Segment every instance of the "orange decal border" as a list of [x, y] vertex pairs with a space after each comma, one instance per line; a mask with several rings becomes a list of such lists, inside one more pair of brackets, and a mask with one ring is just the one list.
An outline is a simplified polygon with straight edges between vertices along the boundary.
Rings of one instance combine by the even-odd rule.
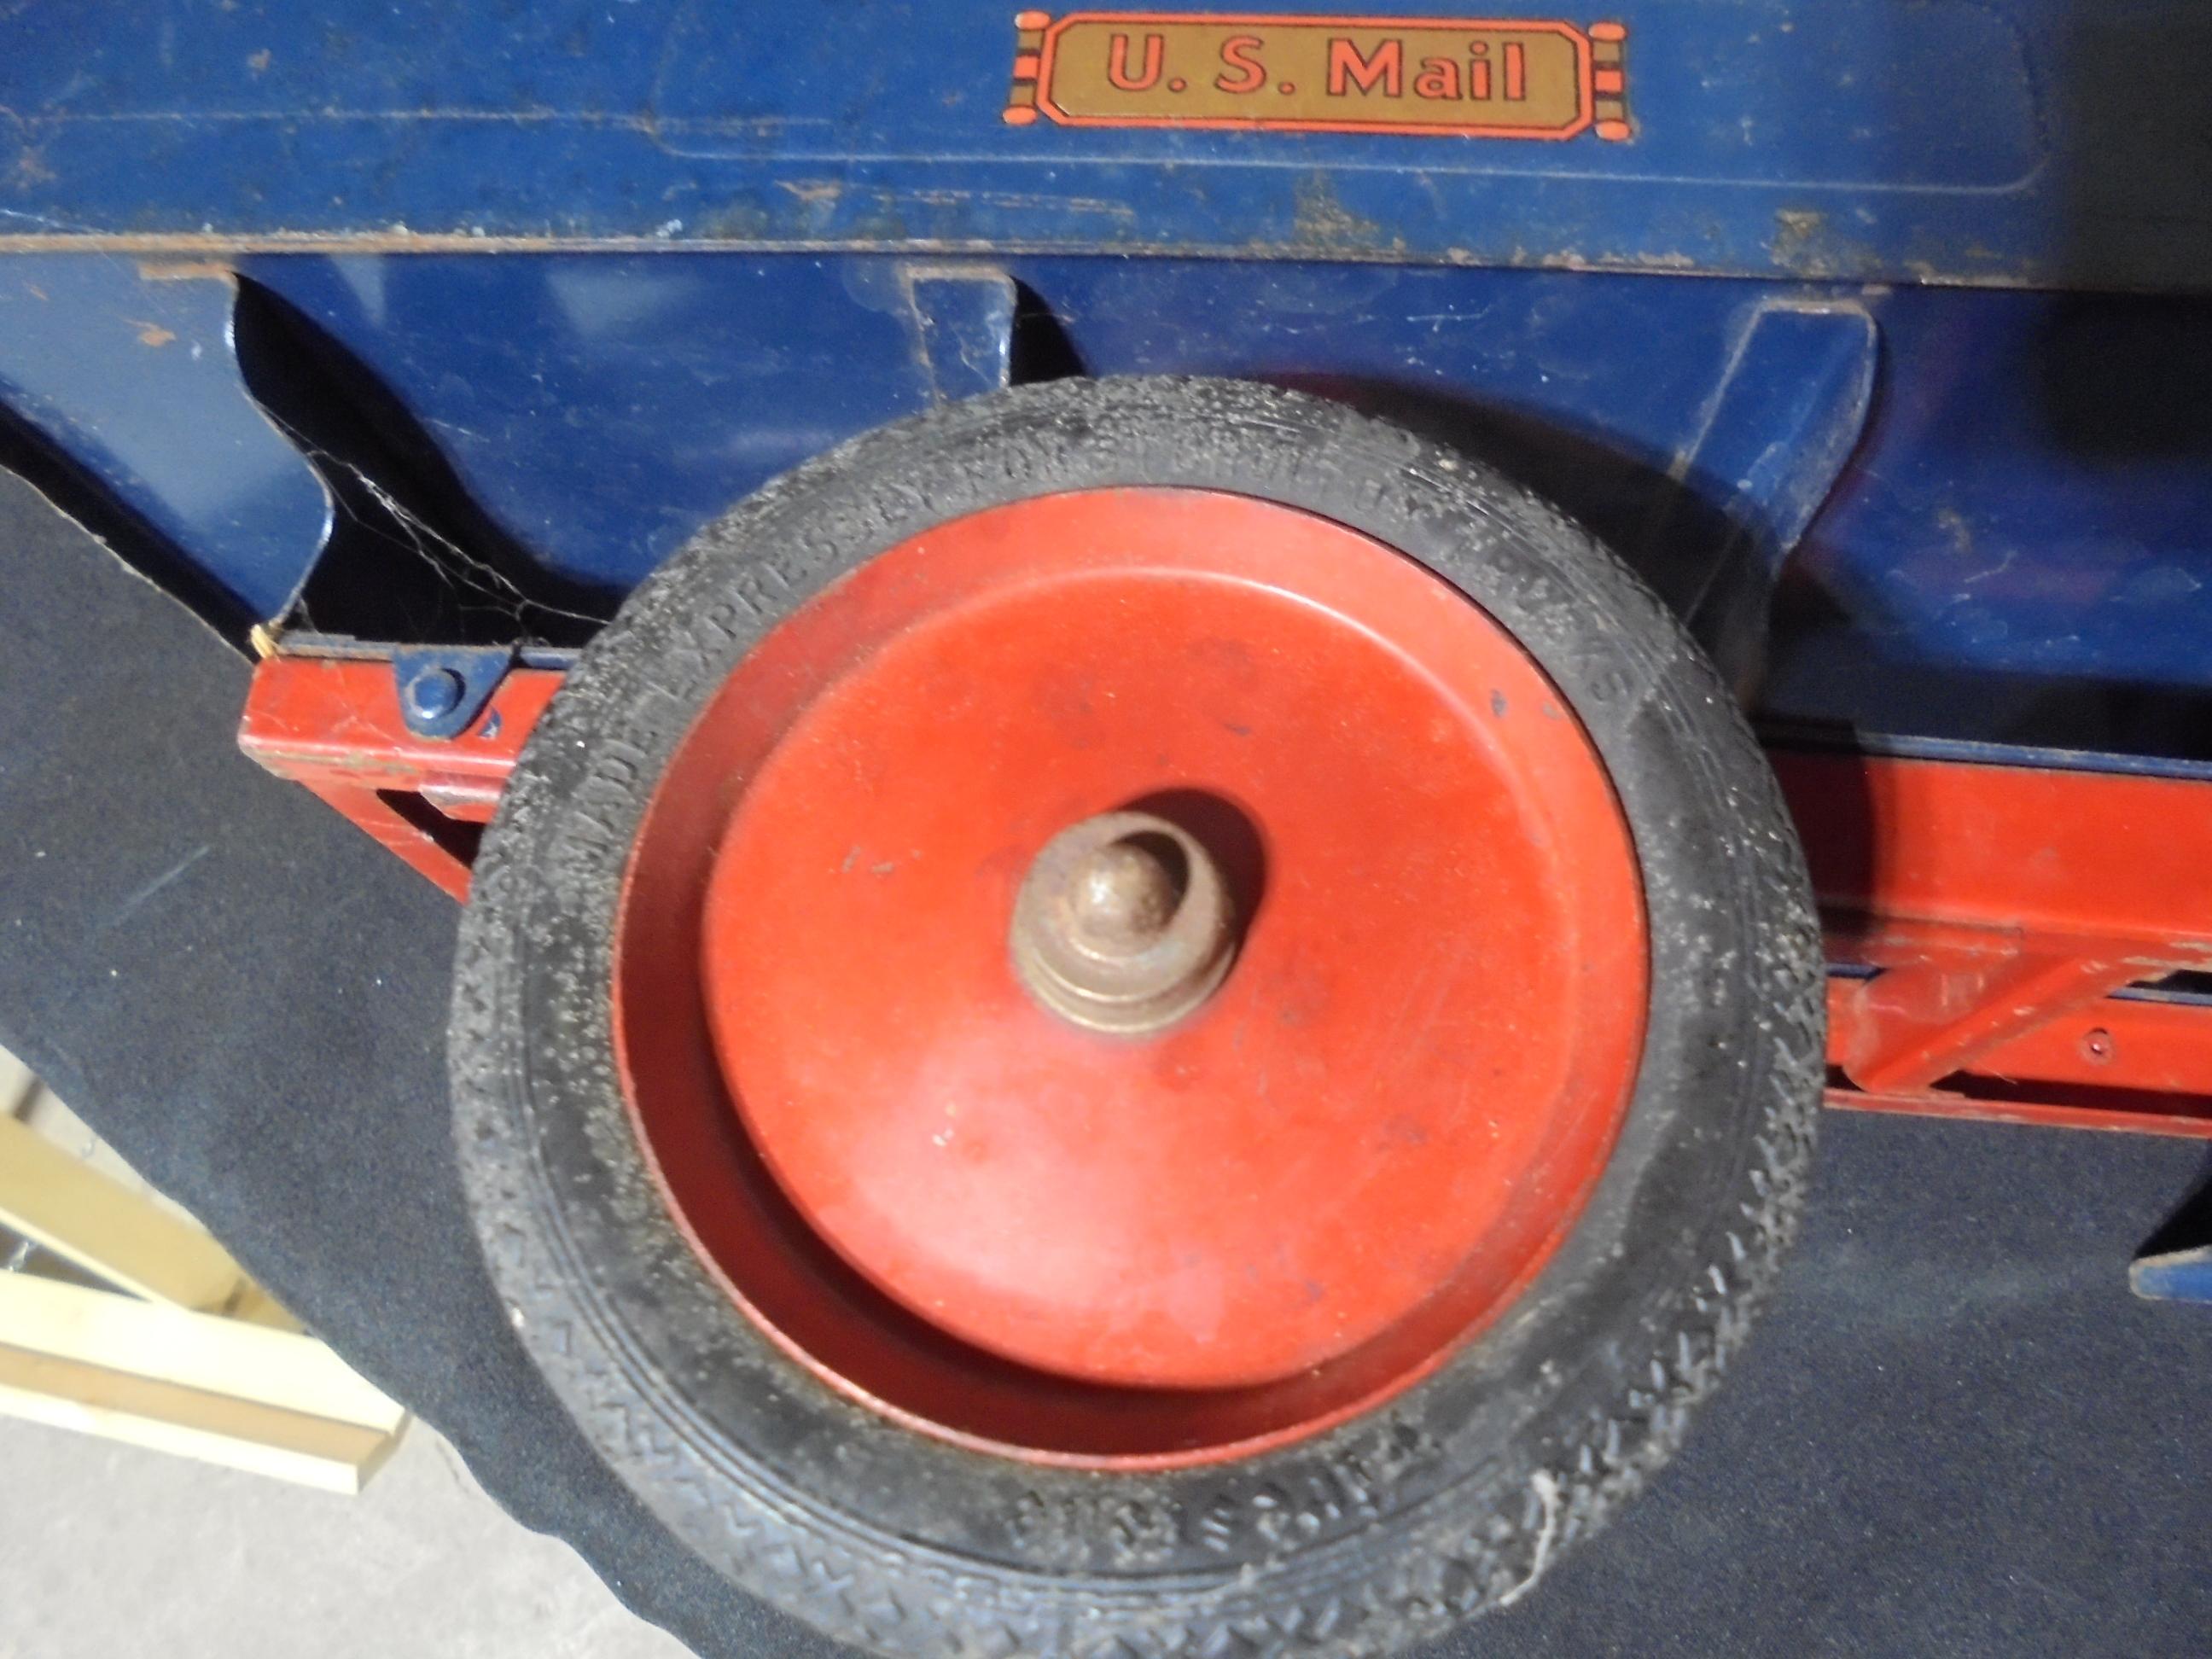
[[[1073, 11], [1056, 19], [1042, 10], [1024, 10], [1015, 15], [1016, 49], [1009, 96], [1001, 118], [1010, 125], [1030, 125], [1042, 119], [1061, 126], [1379, 134], [1562, 142], [1590, 131], [1604, 142], [1625, 142], [1635, 136], [1627, 106], [1626, 27], [1614, 21], [1580, 27], [1554, 19], [1212, 13]], [[1255, 51], [1285, 35], [1337, 30], [1473, 33], [1560, 36], [1574, 49], [1574, 113], [1571, 119], [1547, 124], [1480, 119], [1433, 121], [1219, 113], [1200, 110], [1188, 114], [1072, 111], [1054, 98], [1054, 85], [1062, 41], [1072, 28], [1085, 26], [1133, 26], [1157, 30], [1237, 28], [1258, 33]], [[1255, 67], [1243, 58], [1228, 58], [1223, 59], [1241, 71]], [[1169, 83], [1176, 95], [1186, 90], [1183, 77]], [[1158, 68], [1147, 55], [1143, 66], [1157, 78]], [[1113, 84], [1133, 93], [1151, 88], [1129, 88], [1117, 77]]]

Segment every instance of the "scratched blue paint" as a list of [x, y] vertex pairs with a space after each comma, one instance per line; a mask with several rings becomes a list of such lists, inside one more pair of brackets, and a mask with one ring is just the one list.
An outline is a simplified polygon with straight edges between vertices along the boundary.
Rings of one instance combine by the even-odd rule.
[[325, 543], [332, 503], [316, 475], [246, 395], [229, 347], [233, 288], [222, 279], [146, 280], [131, 261], [100, 257], [23, 256], [0, 262], [0, 398], [15, 416], [74, 459], [119, 501], [201, 565], [249, 615], [271, 617], [284, 611]]
[[2172, 1300], [2212, 1305], [2212, 1246], [2141, 1258], [2131, 1266], [2130, 1285], [2137, 1296], [2148, 1299]]
[[[1739, 537], [1786, 547], [1834, 470], [1832, 420], [1855, 423], [1867, 327], [1879, 331], [1880, 383], [1864, 447], [1789, 565], [1766, 665], [1766, 714], [1874, 733], [2206, 758], [2212, 743], [2196, 712], [2212, 678], [2212, 441], [2196, 390], [2212, 367], [2206, 307], [2188, 303], [1330, 264], [1028, 258], [1006, 261], [1089, 371], [1235, 374], [1305, 386], [1415, 421], [1483, 450], [1595, 526], [1681, 604], [1712, 545]], [[556, 574], [626, 589], [732, 501], [836, 441], [996, 378], [988, 352], [975, 381], [940, 386], [1005, 289], [994, 268], [957, 283], [942, 265], [874, 258], [661, 255], [255, 257], [243, 269], [329, 331], [412, 411], [485, 511]], [[261, 615], [276, 616], [319, 543], [325, 498], [245, 400], [222, 341], [220, 283], [144, 282], [122, 261], [55, 257], [0, 266], [0, 276], [44, 279], [35, 328], [0, 302], [0, 379], [18, 413], [38, 421]], [[983, 301], [968, 315], [915, 304], [916, 276]], [[151, 320], [155, 307], [183, 344], [149, 349], [115, 319]]]
[[893, 262], [629, 255], [550, 257], [264, 258], [246, 262], [245, 274], [281, 295], [349, 350], [409, 408], [484, 509], [550, 570], [625, 590], [718, 513], [771, 477], [859, 432], [929, 407], [935, 389], [923, 326]]
[[[875, 256], [665, 254], [252, 256], [241, 269], [327, 332], [421, 422], [473, 500], [553, 574], [625, 591], [737, 498], [848, 436], [994, 383], [1006, 366], [994, 341], [1018, 281], [1087, 372], [1230, 374], [1306, 387], [1407, 420], [1486, 453], [1597, 528], [1687, 611], [1717, 549], [1741, 544], [1789, 556], [1765, 654], [1762, 712], [1772, 720], [1923, 742], [2049, 745], [2173, 767], [2212, 758], [2212, 306], [2201, 301], [1304, 262], [1017, 257], [985, 265]], [[130, 262], [93, 255], [22, 257], [0, 264], [0, 393], [259, 615], [279, 616], [322, 540], [328, 499], [248, 402], [226, 347], [222, 283], [145, 281]], [[149, 323], [175, 338], [144, 345]]]
[[[1626, 24], [1632, 140], [1621, 143], [1345, 135], [1007, 127], [1000, 119], [1012, 52], [1012, 0], [870, 0], [767, 8], [748, 0], [560, 0], [465, 7], [440, 0], [33, 0], [0, 15], [0, 106], [7, 109], [0, 222], [14, 236], [204, 237], [252, 245], [428, 237], [939, 252], [957, 248], [1241, 255], [1258, 251], [1391, 261], [1694, 270], [1842, 280], [2202, 289], [2212, 264], [2212, 208], [2202, 186], [2201, 65], [2212, 52], [2212, 12], [2187, 0], [1640, 0], [1507, 10]], [[1402, 0], [1406, 15], [1446, 15], [1466, 8]], [[1266, 10], [1328, 11], [1326, 0], [1283, 0]]]
[[1002, 272], [989, 269], [933, 270], [926, 267], [917, 270], [902, 268], [933, 401], [946, 401], [1003, 389], [1011, 383], [1018, 294], [1013, 280]]
[[1709, 480], [1705, 487], [1760, 520], [1762, 556], [1778, 560], [1796, 547], [1824, 503], [1861, 436], [1869, 411], [1878, 359], [1880, 332], [1868, 304], [1848, 295], [1816, 300], [1781, 298], [1752, 308], [1729, 354], [1721, 392], [1700, 411], [1692, 459]]
[[1731, 684], [1741, 689], [1756, 684], [1767, 661], [1768, 604], [1775, 577], [1802, 539], [1860, 440], [1870, 404], [1879, 355], [1879, 330], [1867, 302], [1843, 294], [1818, 298], [1784, 293], [1741, 305], [1711, 390], [1695, 410], [1668, 475], [1680, 487], [1658, 495], [1660, 506], [1631, 532], [1614, 524], [1599, 526], [1701, 639]]
[[[478, 501], [559, 574], [624, 589], [744, 493], [843, 439], [930, 405], [938, 392], [910, 277], [895, 260], [659, 255], [252, 258], [243, 269], [327, 328], [425, 423]], [[1731, 284], [1390, 267], [1042, 258], [1006, 264], [1051, 313], [1088, 372], [1220, 374], [1297, 384], [1509, 445], [1521, 470], [1609, 526], [1627, 526], [1692, 432], [1743, 319], [1765, 290]]]
[[2212, 369], [2212, 306], [2152, 300], [1950, 293], [1898, 294], [1881, 304], [1886, 368], [1882, 391], [1862, 450], [1794, 560], [1778, 617], [1769, 708], [1782, 717], [1837, 720], [1870, 731], [2091, 749], [2111, 746], [2198, 759], [2212, 754], [2206, 716], [2212, 665], [2212, 413], [2203, 392]]

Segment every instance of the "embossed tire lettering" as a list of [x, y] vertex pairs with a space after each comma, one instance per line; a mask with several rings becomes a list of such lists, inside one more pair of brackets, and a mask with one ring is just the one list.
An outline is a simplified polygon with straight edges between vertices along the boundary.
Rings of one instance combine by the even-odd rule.
[[1824, 985], [1803, 860], [1761, 755], [1710, 666], [1652, 595], [1587, 533], [1475, 461], [1328, 403], [1237, 382], [1065, 381], [980, 398], [855, 440], [742, 502], [657, 574], [588, 650], [537, 731], [486, 842], [462, 939], [451, 1043], [459, 1139], [483, 1246], [523, 1340], [584, 1431], [656, 1515], [732, 1583], [862, 1648], [898, 1656], [1384, 1654], [1520, 1595], [1663, 1462], [1740, 1340], [1796, 1227], [1821, 1080]]

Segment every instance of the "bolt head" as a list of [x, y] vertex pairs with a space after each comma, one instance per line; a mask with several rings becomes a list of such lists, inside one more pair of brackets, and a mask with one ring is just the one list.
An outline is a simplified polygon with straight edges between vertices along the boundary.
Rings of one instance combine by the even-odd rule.
[[1112, 952], [1140, 949], [1159, 935], [1172, 919], [1182, 896], [1182, 885], [1162, 852], [1133, 838], [1109, 842], [1092, 851], [1077, 866], [1066, 899], [1071, 926], [1097, 947]]
[[1047, 1011], [1091, 1030], [1135, 1035], [1163, 1030], [1196, 1011], [1223, 981], [1238, 943], [1228, 890], [1209, 852], [1188, 832], [1151, 814], [1124, 811], [1086, 819], [1054, 837], [1036, 857], [1018, 896], [1009, 941], [1016, 975]]
[[410, 708], [418, 718], [434, 719], [452, 714], [459, 705], [466, 689], [464, 678], [458, 671], [446, 667], [432, 667], [418, 672], [408, 682], [406, 695]]

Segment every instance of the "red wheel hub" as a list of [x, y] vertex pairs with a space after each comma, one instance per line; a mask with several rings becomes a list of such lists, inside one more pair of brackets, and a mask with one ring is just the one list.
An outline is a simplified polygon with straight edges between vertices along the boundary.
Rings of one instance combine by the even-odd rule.
[[[958, 520], [886, 552], [781, 622], [706, 708], [665, 776], [632, 860], [614, 987], [625, 1079], [639, 1125], [678, 1213], [741, 1304], [805, 1364], [884, 1409], [947, 1433], [1051, 1457], [1170, 1460], [1311, 1431], [1411, 1382], [1512, 1299], [1570, 1229], [1609, 1155], [1640, 1056], [1647, 957], [1634, 850], [1597, 754], [1540, 669], [1487, 615], [1423, 567], [1338, 524], [1246, 497], [1130, 489], [1040, 498]], [[1218, 885], [1227, 941], [1131, 1029], [1101, 1029], [1022, 965], [1024, 884], [1069, 883], [1077, 927], [1137, 927], [1147, 949], [1192, 900], [1194, 873]], [[1143, 859], [1125, 835], [1073, 876], [1039, 855], [1076, 826], [1133, 809], [1164, 821]]]

